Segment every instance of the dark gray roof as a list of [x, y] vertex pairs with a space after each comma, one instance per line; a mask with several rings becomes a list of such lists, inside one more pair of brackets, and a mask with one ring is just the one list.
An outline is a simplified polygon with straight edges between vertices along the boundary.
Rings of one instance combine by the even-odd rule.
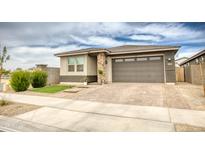
[[177, 50], [181, 47], [179, 46], [168, 46], [152, 45], [125, 45], [123, 46], [114, 47], [110, 48], [106, 48], [112, 53], [128, 52], [136, 51], [134, 52], [138, 52], [138, 51], [140, 52], [154, 50], [152, 51], [161, 50], [167, 50], [176, 49], [174, 50], [178, 49]]
[[67, 54], [73, 54], [80, 53], [84, 53], [92, 51], [103, 50], [103, 49], [106, 50], [103, 48], [87, 48], [83, 49], [75, 50], [70, 51], [62, 52], [54, 54], [55, 56], [59, 56]]
[[68, 54], [68, 55], [72, 54], [87, 53], [94, 51], [104, 50], [105, 51], [109, 54], [119, 54], [123, 53], [142, 52], [154, 52], [162, 50], [172, 51], [175, 50], [177, 51], [180, 47], [181, 46], [168, 46], [152, 45], [122, 45], [124, 46], [120, 46], [109, 48], [90, 48], [77, 50], [65, 52], [63, 52], [55, 54], [55, 56], [63, 56]]
[[179, 65], [183, 65], [191, 61], [192, 60], [201, 56], [204, 54], [205, 54], [205, 50], [203, 50], [199, 52], [186, 60]]

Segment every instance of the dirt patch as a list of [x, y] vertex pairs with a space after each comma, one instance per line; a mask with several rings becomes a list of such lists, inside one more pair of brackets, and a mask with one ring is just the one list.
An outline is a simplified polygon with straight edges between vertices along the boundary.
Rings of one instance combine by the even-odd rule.
[[166, 85], [166, 94], [167, 106], [171, 108], [187, 109], [196, 110], [205, 110], [205, 98], [203, 95], [203, 93], [202, 86], [199, 85], [195, 85], [187, 83], [178, 83], [175, 85]]
[[175, 130], [178, 132], [205, 132], [205, 128], [202, 127], [198, 127], [190, 125], [184, 124], [175, 124]]
[[9, 103], [8, 105], [0, 106], [0, 115], [7, 116], [14, 116], [19, 114], [23, 114], [23, 113], [27, 112], [40, 108], [40, 106], [26, 104], [14, 103]]

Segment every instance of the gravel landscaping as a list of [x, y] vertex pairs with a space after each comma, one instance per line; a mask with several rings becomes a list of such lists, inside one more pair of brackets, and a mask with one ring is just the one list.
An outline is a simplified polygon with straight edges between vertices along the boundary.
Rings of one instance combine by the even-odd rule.
[[175, 130], [178, 132], [205, 132], [205, 128], [202, 127], [198, 127], [190, 125], [184, 124], [175, 124]]
[[8, 105], [0, 106], [0, 115], [7, 116], [14, 116], [19, 114], [23, 114], [23, 113], [27, 112], [40, 108], [40, 106], [26, 104], [16, 103], [9, 103]]

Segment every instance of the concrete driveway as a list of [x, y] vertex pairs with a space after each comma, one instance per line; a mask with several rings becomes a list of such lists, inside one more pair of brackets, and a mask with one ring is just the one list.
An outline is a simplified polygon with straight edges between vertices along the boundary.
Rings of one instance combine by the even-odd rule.
[[164, 84], [150, 84], [142, 83], [144, 84], [136, 83], [113, 83], [111, 84], [107, 84], [93, 88], [94, 89], [89, 88], [83, 93], [72, 97], [72, 99], [84, 100], [95, 101], [126, 104], [139, 105], [154, 106], [163, 106], [165, 100], [164, 97], [165, 92], [164, 88]]
[[108, 103], [120, 104], [133, 105], [152, 106], [165, 107], [183, 109], [201, 110], [205, 110], [205, 98], [203, 94], [202, 86], [194, 85], [186, 83], [178, 83], [175, 85], [169, 85], [157, 83], [113, 83], [111, 84], [107, 84], [100, 86], [91, 85], [89, 88], [84, 88], [77, 93], [71, 94], [73, 93], [60, 93], [56, 95], [56, 97], [73, 99], [76, 100], [99, 101], [97, 102]]

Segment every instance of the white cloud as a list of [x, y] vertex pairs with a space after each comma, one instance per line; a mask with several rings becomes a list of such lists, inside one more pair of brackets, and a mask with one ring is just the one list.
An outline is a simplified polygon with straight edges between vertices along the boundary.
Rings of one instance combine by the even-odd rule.
[[204, 49], [205, 49], [205, 45], [204, 47], [202, 46], [200, 47], [181, 47], [175, 56], [176, 58], [187, 57], [189, 58], [190, 57], [196, 54]]
[[145, 33], [155, 35], [159, 35], [163, 36], [166, 40], [174, 40], [185, 39], [187, 40], [199, 37], [202, 37], [204, 34], [199, 31], [196, 31], [191, 29], [184, 26], [184, 24], [174, 23], [152, 23], [154, 24], [149, 24], [140, 26], [135, 28], [135, 32], [138, 33]]
[[108, 47], [112, 46], [116, 46], [124, 44], [125, 43], [121, 41], [117, 41], [109, 37], [92, 36], [83, 39], [79, 37], [71, 35], [71, 38], [78, 42], [79, 43], [81, 43], [87, 45], [101, 46]]
[[100, 37], [92, 36], [88, 38], [89, 42], [92, 44], [97, 45], [101, 45], [106, 47], [115, 46], [121, 45], [124, 44], [123, 42], [114, 40], [114, 39], [106, 37]]
[[157, 42], [161, 40], [162, 39], [158, 36], [150, 35], [142, 35], [138, 34], [140, 35], [132, 35], [128, 38], [130, 38], [134, 40], [139, 40], [152, 41]]
[[47, 64], [50, 66], [59, 66], [59, 59], [53, 55], [56, 54], [54, 53], [69, 51], [84, 48], [87, 46], [78, 46], [74, 44], [72, 45], [63, 46], [55, 48], [45, 47], [18, 47], [10, 48], [8, 51], [11, 57], [10, 61], [7, 62], [6, 67], [8, 69], [16, 69], [17, 67], [26, 68], [34, 67], [37, 64]]

